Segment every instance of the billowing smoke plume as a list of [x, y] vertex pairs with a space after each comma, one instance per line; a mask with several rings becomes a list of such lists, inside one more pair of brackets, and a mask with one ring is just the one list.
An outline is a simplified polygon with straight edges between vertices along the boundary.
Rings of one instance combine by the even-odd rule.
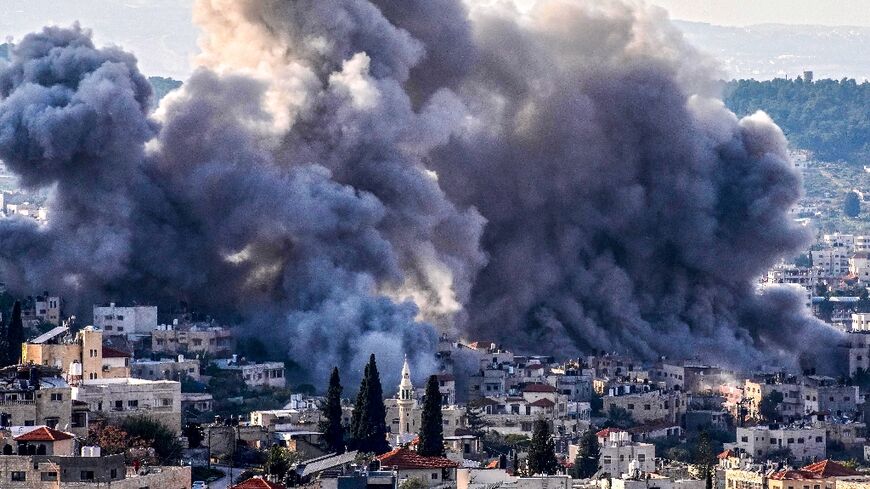
[[45, 227], [13, 218], [0, 222], [1, 275], [18, 291], [49, 288], [86, 300], [184, 298], [199, 308], [233, 317], [287, 351], [320, 380], [334, 364], [359, 369], [369, 352], [376, 352], [386, 374], [397, 376], [402, 355], [410, 354], [418, 374], [431, 370], [438, 328], [502, 342], [517, 349], [572, 354], [589, 349], [621, 350], [645, 357], [700, 355], [732, 364], [772, 357], [792, 362], [806, 346], [832, 343], [789, 293], [755, 296], [751, 282], [763, 269], [800, 246], [807, 236], [790, 224], [785, 211], [798, 198], [800, 183], [786, 157], [783, 133], [762, 113], [740, 121], [713, 98], [709, 64], [684, 44], [659, 11], [620, 3], [544, 0], [525, 10], [502, 2], [318, 0], [198, 0], [193, 16], [203, 29], [199, 70], [153, 114], [148, 112], [150, 92], [132, 57], [115, 48], [95, 49], [86, 30], [49, 28], [18, 43], [10, 65], [0, 69], [0, 157], [30, 188], [52, 187], [51, 221]]

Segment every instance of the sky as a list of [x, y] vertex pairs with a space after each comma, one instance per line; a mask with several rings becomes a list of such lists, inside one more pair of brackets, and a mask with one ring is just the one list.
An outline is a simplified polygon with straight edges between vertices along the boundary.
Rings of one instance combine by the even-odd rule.
[[[868, 78], [870, 67], [859, 61], [869, 57], [847, 55], [857, 41], [870, 43], [870, 0], [650, 0], [669, 11], [672, 19], [744, 28], [750, 25], [767, 23], [786, 24], [808, 24], [828, 26], [856, 25], [864, 28], [857, 32], [839, 30], [830, 38], [830, 32], [797, 28], [792, 31], [762, 32], [733, 29], [727, 31], [678, 24], [690, 42], [719, 59], [729, 76], [765, 78], [795, 74], [804, 68], [815, 68], [821, 76]], [[190, 11], [193, 0], [0, 0], [0, 40], [9, 37], [16, 39], [47, 24], [68, 25], [77, 20], [94, 31], [97, 44], [117, 44], [135, 53], [145, 74], [185, 79], [192, 69], [190, 61], [197, 51], [197, 30], [192, 24]], [[846, 57], [834, 62], [831, 57]]]
[[743, 26], [755, 24], [770, 23], [839, 26], [861, 26], [870, 27], [870, 0], [653, 0], [652, 3], [661, 6], [670, 12], [672, 18], [676, 19], [730, 26]]

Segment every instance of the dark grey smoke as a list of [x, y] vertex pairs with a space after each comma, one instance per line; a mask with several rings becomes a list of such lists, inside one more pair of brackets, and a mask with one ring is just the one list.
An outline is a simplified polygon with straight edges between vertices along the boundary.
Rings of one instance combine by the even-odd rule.
[[203, 29], [201, 68], [153, 114], [149, 113], [149, 90], [132, 57], [116, 49], [97, 49], [83, 30], [50, 28], [17, 44], [10, 65], [0, 70], [0, 157], [31, 187], [54, 187], [50, 225], [43, 227], [13, 218], [0, 222], [0, 263], [3, 277], [17, 290], [52, 289], [83, 300], [184, 298], [202, 309], [239, 319], [248, 329], [282, 346], [317, 379], [324, 379], [333, 364], [358, 370], [370, 351], [377, 353], [390, 386], [397, 378], [403, 353], [410, 354], [418, 376], [432, 369], [437, 327], [527, 350], [571, 355], [588, 348], [628, 351], [642, 356], [700, 356], [733, 364], [775, 358], [791, 363], [806, 346], [822, 347], [833, 342], [789, 294], [755, 295], [751, 281], [781, 255], [793, 252], [807, 238], [785, 215], [799, 194], [800, 182], [786, 159], [783, 133], [761, 114], [739, 121], [711, 97], [708, 63], [687, 48], [656, 11], [614, 3], [543, 1], [528, 15], [506, 8], [457, 2], [199, 0], [194, 16]]

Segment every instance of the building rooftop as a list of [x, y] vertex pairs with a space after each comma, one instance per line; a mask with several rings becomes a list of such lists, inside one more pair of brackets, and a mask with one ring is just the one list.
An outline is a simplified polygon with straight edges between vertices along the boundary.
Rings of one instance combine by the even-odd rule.
[[151, 380], [128, 377], [122, 378], [114, 378], [88, 379], [82, 380], [82, 384], [87, 386], [130, 385], [139, 385], [160, 384], [165, 385], [172, 384], [176, 384], [179, 382], [166, 380]]
[[806, 466], [799, 469], [802, 471], [807, 471], [818, 475], [825, 478], [832, 477], [840, 477], [861, 475], [860, 473], [832, 460], [827, 459]]
[[254, 477], [238, 484], [230, 487], [230, 489], [286, 489], [286, 486], [276, 483], [270, 482], [258, 477]]
[[380, 462], [382, 467], [394, 467], [399, 470], [427, 469], [444, 468], [457, 468], [458, 464], [444, 457], [431, 456], [422, 456], [413, 451], [406, 448], [399, 448], [376, 457]]
[[74, 438], [73, 435], [44, 426], [28, 432], [14, 438], [15, 441], [22, 442], [49, 442], [65, 440]]
[[104, 358], [131, 358], [132, 356], [131, 354], [121, 350], [106, 346], [103, 346], [102, 353]]
[[523, 390], [524, 393], [553, 393], [557, 392], [557, 389], [549, 384], [533, 383], [534, 384], [529, 384], [524, 387]]

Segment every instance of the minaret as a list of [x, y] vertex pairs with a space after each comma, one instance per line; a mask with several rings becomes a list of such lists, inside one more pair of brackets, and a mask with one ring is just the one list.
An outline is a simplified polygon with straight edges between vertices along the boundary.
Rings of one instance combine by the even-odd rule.
[[405, 356], [402, 372], [402, 378], [399, 386], [398, 399], [397, 403], [399, 410], [399, 433], [400, 439], [405, 435], [411, 433], [410, 424], [411, 411], [414, 405], [414, 395], [413, 386], [411, 382], [409, 365], [407, 360], [407, 356]]

